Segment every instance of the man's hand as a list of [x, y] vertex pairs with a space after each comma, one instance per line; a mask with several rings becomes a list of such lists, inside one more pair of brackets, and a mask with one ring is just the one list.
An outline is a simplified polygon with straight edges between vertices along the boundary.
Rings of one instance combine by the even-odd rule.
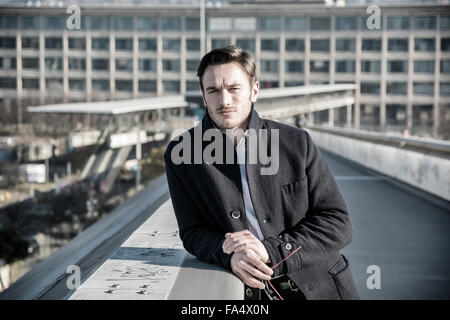
[[230, 233], [225, 234], [226, 239], [222, 246], [224, 253], [230, 254], [233, 252], [237, 253], [238, 252], [249, 249], [253, 250], [260, 258], [264, 263], [269, 263], [269, 256], [267, 251], [265, 247], [261, 241], [253, 235], [249, 230], [243, 230], [238, 232]]
[[244, 249], [237, 252], [232, 253], [231, 262], [231, 266], [233, 273], [237, 275], [244, 283], [251, 287], [259, 288], [263, 290], [265, 286], [260, 279], [266, 280], [270, 280], [273, 273], [272, 269], [268, 267], [252, 249]]

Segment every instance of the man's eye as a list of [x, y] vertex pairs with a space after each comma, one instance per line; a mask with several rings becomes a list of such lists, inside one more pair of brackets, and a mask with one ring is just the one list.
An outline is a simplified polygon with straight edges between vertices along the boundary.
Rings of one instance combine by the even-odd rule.
[[240, 88], [234, 87], [229, 89], [231, 90], [229, 91], [235, 91], [239, 89]]
[[212, 89], [214, 90], [209, 90], [208, 93], [213, 93], [217, 91], [218, 90]]

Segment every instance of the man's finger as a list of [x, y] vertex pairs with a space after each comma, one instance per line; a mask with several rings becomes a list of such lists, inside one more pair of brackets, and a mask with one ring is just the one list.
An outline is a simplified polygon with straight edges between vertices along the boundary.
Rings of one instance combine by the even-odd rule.
[[262, 281], [258, 280], [245, 270], [241, 270], [240, 272], [242, 277], [241, 280], [246, 284], [251, 287], [262, 289], [266, 288]]
[[253, 276], [259, 279], [268, 280], [272, 279], [271, 278], [271, 276], [262, 272], [262, 271], [257, 268], [252, 264], [244, 260], [242, 260], [241, 267]]

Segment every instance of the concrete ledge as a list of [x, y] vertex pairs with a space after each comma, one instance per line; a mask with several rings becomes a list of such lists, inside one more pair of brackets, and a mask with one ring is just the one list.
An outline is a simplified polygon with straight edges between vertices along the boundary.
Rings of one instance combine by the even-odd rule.
[[[413, 144], [415, 148], [403, 148], [403, 144], [382, 144], [383, 135], [379, 133], [372, 133], [368, 135], [363, 131], [358, 134], [357, 130], [340, 129], [340, 128], [313, 127], [307, 129], [314, 141], [319, 147], [371, 169], [406, 183], [450, 202], [450, 160], [447, 151], [450, 145], [448, 142], [434, 141], [427, 139], [410, 139], [398, 137], [402, 142]], [[391, 138], [385, 137], [384, 141]]]

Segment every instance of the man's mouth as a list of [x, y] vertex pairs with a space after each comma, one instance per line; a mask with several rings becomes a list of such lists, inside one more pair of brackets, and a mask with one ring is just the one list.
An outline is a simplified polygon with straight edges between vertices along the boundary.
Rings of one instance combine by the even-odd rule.
[[221, 109], [219, 112], [219, 113], [224, 115], [229, 114], [235, 111], [235, 109]]

